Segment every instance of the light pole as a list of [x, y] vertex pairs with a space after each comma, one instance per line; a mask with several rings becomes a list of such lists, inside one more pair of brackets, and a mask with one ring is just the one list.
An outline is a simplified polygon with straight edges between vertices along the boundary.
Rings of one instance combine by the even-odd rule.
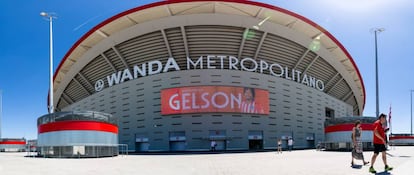
[[0, 139], [1, 137], [1, 126], [2, 112], [2, 91], [0, 88]]
[[411, 106], [413, 106], [412, 102], [413, 104], [412, 99], [412, 92], [414, 92], [414, 90], [410, 90], [410, 95], [411, 107], [410, 105], [411, 109], [411, 123], [410, 121], [411, 128], [410, 133], [412, 137], [413, 133], [412, 129], [413, 129], [412, 125], [413, 107]]
[[379, 88], [378, 71], [378, 57], [377, 40], [377, 33], [385, 31], [385, 29], [383, 28], [374, 28], [373, 31], [374, 29], [375, 41], [375, 58], [376, 74], [376, 117], [380, 116], [379, 115]]
[[49, 71], [49, 103], [48, 110], [49, 108], [49, 113], [53, 113], [54, 112], [53, 99], [53, 18], [57, 18], [56, 17], [54, 13], [51, 13], [41, 12], [40, 15], [48, 19], [49, 21], [49, 25], [50, 43], [50, 48]]

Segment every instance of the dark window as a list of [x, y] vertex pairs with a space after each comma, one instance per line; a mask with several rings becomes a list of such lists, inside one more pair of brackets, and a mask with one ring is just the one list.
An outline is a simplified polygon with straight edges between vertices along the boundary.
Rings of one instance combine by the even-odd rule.
[[334, 110], [329, 108], [325, 108], [325, 115], [326, 119], [331, 119], [335, 118], [335, 114], [334, 116], [335, 112]]

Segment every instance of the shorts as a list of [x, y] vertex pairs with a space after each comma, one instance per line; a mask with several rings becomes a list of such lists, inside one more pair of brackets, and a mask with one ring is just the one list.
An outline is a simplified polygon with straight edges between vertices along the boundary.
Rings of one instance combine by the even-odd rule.
[[374, 144], [374, 153], [377, 154], [380, 152], [382, 152], [386, 151], [386, 149], [385, 144]]

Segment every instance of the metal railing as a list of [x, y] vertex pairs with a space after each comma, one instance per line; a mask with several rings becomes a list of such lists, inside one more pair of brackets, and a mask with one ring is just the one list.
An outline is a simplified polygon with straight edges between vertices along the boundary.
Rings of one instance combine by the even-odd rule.
[[128, 155], [128, 144], [71, 144], [71, 146], [40, 146], [35, 148], [36, 152], [31, 152], [29, 148], [27, 155], [30, 157], [35, 157], [65, 158], [91, 158], [108, 157], [112, 157], [120, 155], [124, 156]]
[[37, 123], [38, 126], [44, 124], [61, 121], [79, 120], [98, 121], [105, 122], [117, 125], [118, 124], [117, 117], [113, 116], [113, 115], [101, 112], [91, 111], [66, 111], [64, 112], [57, 112], [49, 114], [44, 115], [38, 118]]

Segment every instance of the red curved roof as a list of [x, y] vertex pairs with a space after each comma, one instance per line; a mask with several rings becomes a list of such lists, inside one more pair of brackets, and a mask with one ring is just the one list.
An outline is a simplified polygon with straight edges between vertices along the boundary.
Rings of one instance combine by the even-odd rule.
[[54, 82], [61, 69], [63, 64], [67, 61], [68, 58], [76, 48], [80, 46], [82, 42], [86, 40], [89, 37], [95, 32], [106, 25], [120, 18], [132, 13], [154, 7], [171, 4], [186, 2], [226, 2], [237, 3], [256, 6], [271, 9], [291, 16], [301, 20], [312, 26], [316, 28], [320, 31], [335, 43], [348, 58], [352, 64], [358, 76], [361, 83], [363, 94], [363, 106], [361, 112], [364, 108], [366, 100], [366, 94], [364, 85], [362, 77], [359, 70], [356, 65], [352, 57], [342, 44], [331, 34], [326, 30], [322, 27], [310, 20], [300, 15], [285, 9], [271, 5], [263, 3], [251, 1], [237, 0], [213, 0], [215, 1], [207, 0], [169, 0], [165, 1], [161, 1], [137, 7], [120, 13], [102, 22], [94, 27], [82, 36], [69, 50], [65, 55], [62, 60], [59, 64], [55, 74], [54, 75]]

